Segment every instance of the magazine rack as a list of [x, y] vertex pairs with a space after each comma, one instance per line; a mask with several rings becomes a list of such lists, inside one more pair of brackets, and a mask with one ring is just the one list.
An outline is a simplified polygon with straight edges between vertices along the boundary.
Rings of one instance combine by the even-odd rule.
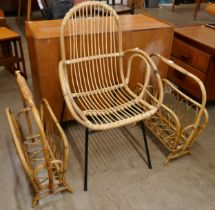
[[23, 100], [24, 106], [15, 117], [9, 108], [6, 109], [6, 113], [16, 149], [27, 178], [34, 192], [34, 197], [32, 201], [32, 207], [35, 207], [39, 200], [48, 195], [64, 190], [72, 192], [71, 187], [67, 184], [65, 176], [66, 175], [68, 160], [68, 143], [65, 135], [47, 101], [43, 99], [41, 107], [41, 117], [33, 101], [33, 97], [24, 79], [20, 74], [16, 72], [17, 76], [17, 80]]
[[[193, 144], [196, 140], [198, 136], [206, 126], [208, 122], [208, 114], [205, 108], [206, 102], [206, 92], [203, 84], [201, 80], [181, 67], [180, 67], [171, 61], [157, 54], [152, 54], [160, 59], [165, 63], [172, 68], [178, 71], [188, 77], [192, 78], [198, 85], [201, 91], [202, 95], [201, 101], [200, 103], [196, 101], [187, 95], [181, 90], [177, 86], [167, 79], [163, 79], [164, 94], [164, 98], [163, 103], [157, 112], [149, 118], [145, 119], [144, 122], [148, 128], [160, 141], [164, 145], [168, 152], [168, 154], [166, 157], [165, 164], [167, 165], [170, 160], [174, 159], [187, 154], [191, 154], [191, 148]], [[157, 101], [152, 95], [150, 89], [148, 89], [147, 93], [144, 97], [151, 101], [152, 103]], [[140, 92], [142, 88], [142, 84], [138, 84], [137, 88], [137, 92]]]

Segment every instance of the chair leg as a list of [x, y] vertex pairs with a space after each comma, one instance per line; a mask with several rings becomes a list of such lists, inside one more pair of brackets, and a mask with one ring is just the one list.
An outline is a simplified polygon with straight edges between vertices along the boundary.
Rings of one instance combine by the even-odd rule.
[[173, 0], [172, 5], [171, 13], [172, 12], [173, 14], [175, 7], [175, 0]]
[[63, 103], [60, 117], [60, 124], [62, 127], [63, 120], [65, 109], [65, 100], [63, 100]]
[[86, 128], [85, 133], [85, 164], [84, 179], [84, 191], [87, 191], [88, 185], [87, 187], [88, 172], [88, 140], [89, 132], [88, 128]]
[[18, 3], [18, 12], [17, 19], [18, 25], [20, 23], [21, 9], [22, 4], [22, 0], [19, 0]]
[[201, 4], [202, 0], [197, 0], [196, 2], [194, 14], [194, 20], [196, 20], [197, 13], [200, 9]]
[[18, 40], [20, 52], [20, 56], [23, 69], [23, 74], [26, 80], [27, 80], [27, 75], [25, 63], [23, 49], [21, 40], [21, 36]]
[[151, 158], [150, 160], [150, 155], [148, 147], [147, 139], [145, 129], [144, 123], [145, 122], [141, 121], [141, 125], [143, 134], [145, 147], [147, 158], [148, 164], [148, 168], [151, 169], [152, 169]]

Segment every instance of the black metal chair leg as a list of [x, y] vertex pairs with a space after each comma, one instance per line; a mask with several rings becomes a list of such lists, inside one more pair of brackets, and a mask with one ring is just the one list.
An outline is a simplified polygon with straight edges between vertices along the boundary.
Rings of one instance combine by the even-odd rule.
[[86, 128], [85, 133], [85, 165], [84, 180], [84, 191], [87, 191], [88, 186], [87, 188], [88, 171], [88, 140], [89, 132], [88, 128]]
[[60, 125], [62, 126], [64, 114], [66, 103], [65, 105], [65, 100], [63, 100], [63, 104], [60, 117]]
[[145, 129], [144, 123], [145, 122], [141, 121], [141, 125], [143, 133], [145, 148], [147, 156], [148, 166], [149, 169], [152, 169], [151, 158], [150, 160], [150, 155], [148, 147], [147, 139]]

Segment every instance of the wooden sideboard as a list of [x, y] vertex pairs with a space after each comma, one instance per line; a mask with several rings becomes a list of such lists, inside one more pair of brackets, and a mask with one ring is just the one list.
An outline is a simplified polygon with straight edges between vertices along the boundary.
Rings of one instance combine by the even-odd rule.
[[[215, 30], [201, 25], [202, 26], [180, 27], [175, 29], [173, 44], [171, 55], [171, 59], [176, 63], [195, 75], [201, 79], [205, 86], [208, 100], [215, 100], [215, 38]], [[185, 77], [179, 73], [174, 71], [170, 69], [168, 72], [168, 78], [173, 81], [183, 89], [192, 95], [197, 98], [201, 98], [201, 94], [199, 88], [195, 82]]]
[[[60, 116], [63, 102], [63, 98], [58, 75], [58, 62], [61, 60], [59, 35], [60, 31], [61, 20], [53, 20], [49, 21], [42, 21], [26, 22], [26, 34], [28, 46], [30, 60], [33, 85], [33, 91], [35, 96], [36, 104], [40, 103], [41, 98], [45, 97], [49, 101], [58, 119]], [[174, 31], [173, 26], [161, 21], [145, 15], [124, 15], [120, 16], [120, 24], [122, 29], [123, 49], [128, 49], [137, 47], [144, 50], [150, 54], [153, 52], [159, 53], [166, 57], [169, 57], [171, 49]], [[134, 81], [140, 78], [143, 78], [143, 73], [141, 70], [141, 64], [137, 63], [135, 65], [135, 73], [131, 79]], [[161, 63], [157, 63], [162, 76], [165, 77], [167, 73], [167, 67]]]

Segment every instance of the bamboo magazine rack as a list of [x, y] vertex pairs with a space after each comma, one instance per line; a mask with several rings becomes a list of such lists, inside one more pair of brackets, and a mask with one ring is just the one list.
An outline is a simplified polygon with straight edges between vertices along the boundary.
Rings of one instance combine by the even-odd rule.
[[[150, 131], [157, 137], [167, 150], [169, 154], [166, 156], [165, 165], [171, 160], [182, 156], [191, 153], [191, 148], [193, 144], [196, 140], [199, 135], [206, 126], [208, 122], [208, 114], [205, 108], [206, 102], [206, 93], [205, 88], [201, 80], [181, 67], [180, 67], [171, 61], [157, 54], [152, 54], [152, 56], [158, 57], [161, 61], [165, 63], [172, 68], [190, 78], [194, 80], [198, 85], [200, 89], [202, 95], [201, 102], [198, 102], [187, 95], [173, 83], [167, 79], [163, 79], [164, 97], [163, 103], [157, 112], [149, 118], [145, 119], [144, 122]], [[148, 89], [144, 97], [156, 103], [156, 99], [152, 95], [150, 90]], [[137, 91], [141, 91], [142, 85], [138, 83]]]
[[20, 110], [15, 117], [9, 108], [6, 109], [6, 113], [16, 149], [22, 165], [34, 193], [34, 197], [32, 201], [32, 207], [35, 207], [39, 200], [48, 195], [64, 190], [71, 192], [73, 191], [65, 179], [68, 162], [68, 154], [69, 152], [67, 139], [48, 103], [44, 98], [41, 105], [41, 114], [37, 109], [34, 103], [32, 94], [26, 83], [25, 79], [21, 76], [20, 72], [16, 72], [17, 80], [23, 101], [24, 108]]

